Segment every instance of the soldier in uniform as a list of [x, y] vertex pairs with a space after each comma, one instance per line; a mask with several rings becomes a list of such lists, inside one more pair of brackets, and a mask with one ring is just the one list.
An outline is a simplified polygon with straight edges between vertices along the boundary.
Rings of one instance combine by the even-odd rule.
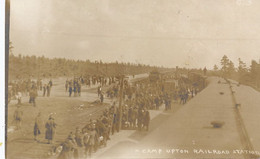
[[91, 159], [91, 156], [94, 148], [96, 144], [97, 138], [97, 133], [95, 129], [95, 125], [93, 124], [92, 123], [90, 129], [89, 134], [89, 138], [88, 142], [87, 153]]
[[84, 154], [87, 159], [89, 148], [89, 142], [90, 136], [87, 130], [87, 128], [84, 128], [83, 131], [83, 142], [85, 149]]
[[79, 128], [78, 126], [76, 129], [75, 136], [75, 140], [78, 146], [81, 147], [83, 146], [83, 135], [80, 129]]
[[106, 128], [104, 124], [101, 120], [98, 119], [96, 125], [97, 134], [98, 134], [100, 141], [103, 145], [106, 145], [106, 141], [107, 137], [106, 132]]
[[72, 82], [70, 82], [69, 85], [69, 97], [71, 97], [72, 91]]
[[[108, 119], [107, 115], [104, 115], [102, 119], [102, 122], [105, 126], [104, 136], [106, 137], [106, 140], [110, 140], [109, 136], [110, 132], [110, 125], [111, 121]], [[106, 142], [105, 145], [106, 147]]]
[[80, 155], [81, 150], [80, 152], [79, 149], [80, 147], [81, 149], [84, 145], [83, 140], [83, 134], [81, 130], [80, 131], [79, 127], [76, 128], [75, 137], [75, 141], [78, 148], [74, 150], [74, 153], [76, 157], [74, 158], [78, 158]]
[[73, 89], [74, 93], [74, 97], [78, 96], [77, 95], [77, 83], [78, 82], [74, 81], [74, 91]]

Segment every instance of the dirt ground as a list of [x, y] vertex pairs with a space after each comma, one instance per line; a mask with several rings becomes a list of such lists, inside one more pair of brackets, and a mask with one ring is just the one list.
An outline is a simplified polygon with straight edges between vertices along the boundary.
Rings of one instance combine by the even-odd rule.
[[[23, 111], [22, 124], [21, 129], [17, 130], [13, 119], [14, 112], [17, 108], [16, 100], [11, 101], [8, 107], [8, 117], [7, 150], [7, 156], [9, 159], [32, 158], [47, 158], [49, 157], [47, 152], [54, 146], [65, 140], [69, 133], [69, 132], [74, 131], [76, 127], [83, 127], [91, 118], [95, 119], [100, 116], [105, 108], [109, 106], [112, 101], [105, 98], [104, 104], [92, 104], [92, 102], [98, 99], [97, 94], [95, 90], [97, 90], [96, 86], [89, 88], [85, 86], [82, 87], [82, 93], [80, 97], [68, 97], [68, 92], [65, 92], [65, 78], [61, 78], [57, 79], [52, 79], [54, 84], [52, 88], [50, 97], [42, 97], [42, 92], [40, 91], [38, 92], [38, 96], [36, 99], [36, 107], [35, 107], [29, 103], [29, 97], [22, 97], [22, 105], [20, 109]], [[44, 139], [45, 135], [45, 130], [44, 126], [50, 114], [53, 114], [54, 119], [58, 126], [56, 130], [55, 141], [52, 145], [48, 144], [46, 140]], [[38, 144], [34, 139], [33, 132], [34, 122], [36, 117], [39, 112], [41, 112], [41, 118], [42, 122], [41, 129], [40, 141]]]

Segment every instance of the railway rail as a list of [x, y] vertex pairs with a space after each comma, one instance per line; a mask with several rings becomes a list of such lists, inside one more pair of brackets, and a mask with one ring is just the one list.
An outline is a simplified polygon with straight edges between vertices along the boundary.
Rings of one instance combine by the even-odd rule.
[[[226, 79], [226, 80], [229, 85], [229, 87], [232, 99], [232, 102], [234, 106], [234, 111], [236, 120], [236, 124], [238, 132], [241, 142], [242, 145], [244, 149], [249, 151], [254, 152], [254, 148], [250, 140], [250, 138], [243, 120], [243, 118], [241, 114], [239, 108], [240, 110], [240, 105], [237, 101], [234, 94], [235, 94], [234, 90], [232, 89], [233, 87], [230, 81]], [[255, 154], [246, 153], [242, 154], [244, 155], [245, 159], [252, 159], [259, 158], [260, 156], [255, 155]]]

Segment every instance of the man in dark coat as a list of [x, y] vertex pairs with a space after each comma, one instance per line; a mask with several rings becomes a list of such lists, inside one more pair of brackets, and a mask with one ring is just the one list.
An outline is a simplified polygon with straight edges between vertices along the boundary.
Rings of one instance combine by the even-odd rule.
[[104, 100], [104, 96], [102, 92], [100, 94], [100, 100], [102, 104]]
[[34, 138], [37, 142], [38, 141], [38, 137], [41, 133], [40, 129], [41, 121], [41, 113], [38, 113], [37, 117], [35, 118], [34, 131]]
[[55, 119], [51, 116], [50, 116], [48, 121], [46, 122], [45, 126], [46, 130], [45, 139], [49, 140], [48, 141], [48, 145], [50, 142], [51, 144], [54, 138], [55, 132], [55, 130], [57, 125], [54, 120]]
[[149, 129], [150, 118], [150, 114], [148, 110], [145, 110], [144, 121], [144, 127], [146, 127], [146, 131], [150, 130]]
[[47, 90], [47, 86], [48, 85], [44, 84], [43, 89], [43, 96], [44, 98]]
[[72, 82], [70, 82], [69, 85], [69, 97], [71, 97], [72, 91]]
[[47, 92], [47, 97], [51, 96], [50, 95], [51, 87], [49, 83], [46, 88]]

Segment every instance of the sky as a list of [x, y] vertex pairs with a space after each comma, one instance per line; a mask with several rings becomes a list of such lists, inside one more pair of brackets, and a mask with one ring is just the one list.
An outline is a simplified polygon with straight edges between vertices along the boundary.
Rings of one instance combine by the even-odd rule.
[[11, 0], [10, 23], [10, 39], [14, 45], [13, 53], [15, 54], [43, 56], [51, 58], [58, 57], [79, 60], [101, 60], [104, 62], [112, 62], [116, 61], [123, 62], [139, 63], [167, 67], [208, 68], [212, 69], [214, 64], [220, 65], [220, 59], [224, 54], [237, 65], [239, 57], [249, 66], [252, 59], [258, 61], [260, 57], [260, 1], [256, 0]]

